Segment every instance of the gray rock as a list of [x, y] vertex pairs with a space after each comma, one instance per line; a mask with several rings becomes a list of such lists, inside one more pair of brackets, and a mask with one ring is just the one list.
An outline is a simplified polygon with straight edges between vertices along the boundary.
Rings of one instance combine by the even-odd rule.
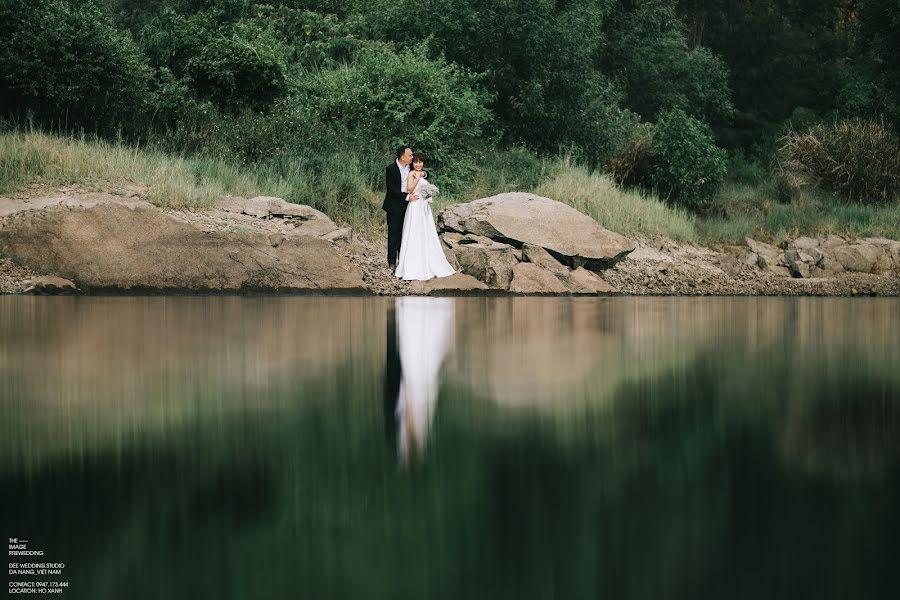
[[812, 266], [809, 270], [809, 278], [823, 278], [833, 276], [833, 272], [827, 271], [822, 269], [817, 266]]
[[522, 256], [525, 261], [535, 264], [549, 271], [558, 277], [568, 277], [569, 269], [563, 265], [549, 254], [544, 248], [530, 244], [524, 244], [522, 247]]
[[442, 247], [443, 252], [448, 262], [456, 271], [460, 270], [459, 262], [456, 255], [453, 251], [446, 247]]
[[575, 293], [587, 293], [614, 294], [619, 291], [596, 274], [582, 267], [571, 271], [568, 276], [570, 282], [571, 290]]
[[775, 255], [766, 255], [758, 254], [758, 265], [760, 268], [765, 270], [771, 267], [784, 267], [786, 264], [785, 259], [783, 254], [780, 253]]
[[37, 295], [60, 295], [71, 294], [78, 291], [76, 285], [70, 280], [54, 276], [41, 276], [32, 278], [31, 285], [24, 292]]
[[803, 251], [808, 251], [812, 249], [818, 248], [820, 242], [816, 239], [808, 237], [799, 237], [789, 244], [789, 248], [792, 248]]
[[457, 273], [448, 277], [436, 278], [425, 281], [413, 281], [408, 284], [412, 293], [420, 295], [450, 295], [461, 292], [476, 292], [488, 289], [487, 285], [471, 276], [461, 273]]
[[332, 220], [325, 214], [307, 205], [289, 203], [280, 198], [260, 196], [248, 199], [236, 197], [221, 197], [214, 204], [215, 209], [233, 213], [244, 214], [258, 218], [280, 218], [293, 221], [297, 228], [291, 234], [322, 237], [338, 229]]
[[818, 264], [818, 268], [822, 270], [831, 274], [845, 271], [842, 265], [833, 259], [826, 255], [825, 255]]
[[521, 252], [510, 245], [494, 241], [482, 236], [466, 235], [455, 241], [449, 240], [452, 246], [460, 271], [477, 279], [491, 287], [507, 289], [513, 277], [513, 268], [521, 259]]
[[779, 276], [786, 277], [791, 277], [791, 271], [786, 267], [774, 265], [767, 265], [763, 270], [774, 274]]
[[568, 291], [561, 281], [552, 273], [532, 263], [523, 262], [516, 265], [513, 269], [513, 278], [509, 287], [509, 292], [533, 294], [563, 294]]
[[876, 261], [883, 252], [881, 248], [868, 244], [853, 244], [831, 249], [828, 255], [841, 265], [845, 271], [870, 273], [875, 265]]
[[520, 246], [527, 243], [544, 248], [565, 265], [574, 268], [584, 266], [592, 270], [600, 270], [611, 267], [626, 257], [635, 247], [634, 243], [619, 234], [604, 229], [595, 220], [567, 205], [550, 199], [526, 193], [512, 192], [466, 203], [452, 205], [441, 211], [438, 220], [441, 230], [462, 233], [471, 233]]
[[788, 268], [793, 276], [799, 278], [810, 278], [810, 265], [805, 262], [798, 262]]
[[848, 241], [841, 237], [836, 235], [830, 234], [819, 244], [819, 249], [829, 249], [847, 245]]
[[340, 228], [322, 236], [324, 240], [325, 239], [332, 242], [348, 242], [352, 241], [352, 229], [348, 228]]
[[751, 251], [761, 256], [771, 256], [780, 254], [781, 252], [778, 248], [762, 242], [759, 242], [748, 237], [745, 241]]
[[778, 248], [746, 237], [745, 241], [753, 254], [757, 255], [757, 265], [760, 269], [769, 270], [774, 267], [783, 265], [783, 254]]
[[746, 256], [744, 260], [744, 264], [754, 267], [758, 267], [759, 255], [754, 252], [749, 252]]

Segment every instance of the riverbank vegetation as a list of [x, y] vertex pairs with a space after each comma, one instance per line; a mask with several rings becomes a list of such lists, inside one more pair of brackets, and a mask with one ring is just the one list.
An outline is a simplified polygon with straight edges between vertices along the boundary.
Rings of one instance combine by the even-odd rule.
[[418, 2], [413, 19], [407, 5], [381, 0], [269, 0], [9, 0], [0, 6], [0, 185], [6, 193], [40, 178], [45, 182], [140, 183], [157, 204], [201, 207], [219, 194], [269, 194], [314, 206], [338, 220], [373, 233], [382, 229], [383, 168], [398, 143], [424, 151], [444, 204], [511, 190], [535, 191], [574, 205], [621, 233], [729, 243], [749, 235], [766, 238], [823, 233], [900, 237], [900, 105], [900, 70], [896, 61], [898, 0], [767, 0], [750, 4], [683, 0], [575, 0], [563, 3], [459, 0]]

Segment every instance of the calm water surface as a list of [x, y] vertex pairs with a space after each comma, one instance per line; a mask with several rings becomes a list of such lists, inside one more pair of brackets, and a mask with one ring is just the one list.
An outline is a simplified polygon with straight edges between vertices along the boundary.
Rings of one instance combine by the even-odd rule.
[[65, 562], [66, 598], [791, 598], [898, 598], [900, 590], [900, 299], [563, 299], [197, 298], [58, 298], [0, 297], [0, 508], [4, 536], [25, 538], [53, 561]]

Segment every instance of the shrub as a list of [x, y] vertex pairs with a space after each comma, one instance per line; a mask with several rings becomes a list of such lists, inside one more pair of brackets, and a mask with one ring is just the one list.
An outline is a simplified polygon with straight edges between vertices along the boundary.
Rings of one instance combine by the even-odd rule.
[[725, 175], [726, 161], [725, 152], [715, 146], [708, 126], [678, 109], [673, 109], [662, 114], [655, 126], [650, 151], [650, 182], [664, 198], [695, 211], [699, 211], [707, 205], [717, 192]]
[[423, 48], [399, 52], [386, 44], [373, 43], [358, 52], [354, 62], [345, 66], [313, 73], [298, 81], [299, 102], [304, 102], [323, 124], [340, 124], [356, 137], [381, 147], [387, 152], [397, 145], [406, 143], [427, 154], [430, 167], [459, 167], [461, 162], [468, 160], [481, 141], [483, 128], [492, 118], [485, 105], [489, 97], [477, 87], [477, 78], [459, 67], [439, 59], [428, 59]]
[[622, 144], [614, 154], [604, 164], [603, 170], [610, 175], [617, 184], [628, 186], [633, 186], [645, 184], [649, 178], [650, 164], [650, 154], [652, 134], [652, 126], [644, 124], [633, 138]]
[[727, 165], [727, 178], [730, 182], [753, 184], [758, 184], [764, 181], [768, 176], [767, 170], [759, 161], [748, 157], [746, 153], [740, 150], [729, 153]]
[[135, 115], [140, 115], [149, 77], [149, 70], [139, 50], [129, 35], [117, 31], [104, 4], [98, 0], [4, 0], [0, 5], [0, 102], [13, 112], [33, 111], [39, 120], [64, 122], [67, 126], [78, 126], [110, 132], [116, 129], [121, 118], [136, 126]]
[[882, 202], [895, 199], [900, 193], [900, 141], [885, 123], [855, 119], [841, 121], [831, 125], [819, 124], [803, 132], [792, 131], [781, 139], [782, 168], [795, 174], [808, 184], [829, 189], [839, 194], [847, 200], [861, 202]]

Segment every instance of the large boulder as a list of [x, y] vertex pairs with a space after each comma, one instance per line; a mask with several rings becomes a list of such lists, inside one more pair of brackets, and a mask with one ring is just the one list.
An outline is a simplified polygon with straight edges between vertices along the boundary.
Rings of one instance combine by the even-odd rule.
[[547, 198], [520, 192], [512, 192], [447, 207], [437, 217], [442, 231], [479, 235], [520, 248], [525, 244], [542, 247], [562, 263], [571, 268], [582, 266], [595, 271], [611, 267], [626, 257], [635, 247], [634, 243], [619, 234], [606, 230], [590, 217], [565, 204]]
[[533, 263], [523, 262], [516, 265], [513, 270], [513, 278], [508, 290], [515, 293], [534, 294], [566, 294], [568, 290], [558, 277], [549, 271]]
[[521, 251], [510, 245], [492, 240], [483, 236], [454, 234], [443, 235], [444, 244], [448, 246], [455, 256], [460, 271], [481, 281], [493, 288], [507, 289], [513, 277], [513, 268], [521, 259]]
[[857, 244], [852, 244], [833, 248], [828, 251], [828, 256], [842, 266], [845, 271], [871, 273], [877, 261], [883, 252], [882, 248], [872, 244], [861, 243]]
[[18, 212], [6, 218], [0, 231], [0, 253], [39, 272], [54, 273], [74, 281], [83, 289], [219, 291], [249, 291], [364, 292], [367, 288], [358, 269], [336, 251], [330, 242], [316, 237], [292, 236], [273, 244], [268, 235], [261, 232], [204, 231], [173, 217], [145, 202], [129, 206], [121, 204], [105, 204], [83, 209], [61, 207], [35, 211]]

